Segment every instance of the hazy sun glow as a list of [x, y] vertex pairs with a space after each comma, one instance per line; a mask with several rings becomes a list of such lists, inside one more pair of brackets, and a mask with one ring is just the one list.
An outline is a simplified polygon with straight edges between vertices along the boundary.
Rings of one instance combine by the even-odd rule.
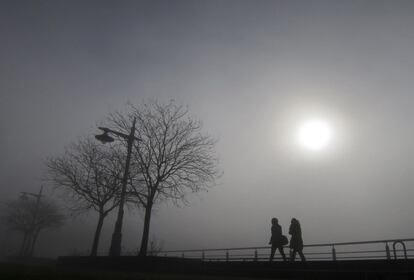
[[301, 145], [307, 149], [316, 151], [321, 150], [327, 146], [331, 138], [331, 129], [329, 125], [325, 121], [319, 120], [308, 120], [303, 123], [299, 128], [298, 135], [298, 140]]

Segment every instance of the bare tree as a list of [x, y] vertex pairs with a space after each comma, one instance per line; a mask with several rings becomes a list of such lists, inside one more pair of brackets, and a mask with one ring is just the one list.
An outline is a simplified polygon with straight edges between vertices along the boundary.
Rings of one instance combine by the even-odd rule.
[[20, 199], [6, 203], [6, 207], [3, 216], [3, 220], [7, 228], [10, 230], [18, 231], [23, 233], [23, 240], [20, 252], [20, 256], [32, 256], [34, 251], [35, 245], [39, 235], [42, 230], [56, 228], [63, 225], [65, 217], [55, 203], [49, 200], [42, 199], [41, 201], [37, 201], [25, 198], [20, 198]]
[[164, 241], [162, 240], [158, 240], [158, 238], [154, 235], [153, 235], [149, 242], [149, 248], [148, 255], [151, 256], [158, 256], [159, 253], [163, 250], [164, 246]]
[[122, 173], [124, 168], [122, 154], [118, 151], [118, 147], [113, 145], [109, 147], [98, 143], [93, 139], [87, 138], [70, 145], [66, 150], [64, 155], [48, 159], [46, 162], [48, 169], [48, 176], [56, 188], [61, 189], [72, 198], [72, 210], [77, 211], [85, 211], [92, 210], [98, 212], [98, 221], [95, 232], [90, 255], [96, 257], [101, 232], [105, 217], [119, 204], [119, 193]]
[[132, 120], [136, 117], [136, 136], [141, 140], [134, 143], [133, 160], [131, 161], [130, 188], [129, 193], [145, 210], [144, 226], [139, 256], [145, 256], [147, 252], [151, 213], [154, 205], [164, 200], [171, 200], [177, 203], [186, 203], [186, 194], [206, 189], [214, 184], [219, 172], [217, 168], [217, 160], [214, 148], [216, 141], [211, 137], [202, 133], [202, 123], [190, 116], [186, 107], [179, 106], [172, 101], [166, 105], [155, 102], [138, 107], [131, 106], [130, 114], [119, 113], [111, 115], [109, 122], [113, 127], [126, 133], [131, 126]]

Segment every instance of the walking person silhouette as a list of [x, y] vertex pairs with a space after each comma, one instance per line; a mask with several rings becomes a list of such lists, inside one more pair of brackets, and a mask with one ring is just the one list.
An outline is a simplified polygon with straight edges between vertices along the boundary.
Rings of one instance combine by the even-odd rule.
[[303, 262], [306, 260], [304, 255], [303, 252], [303, 242], [301, 228], [299, 221], [295, 218], [292, 218], [291, 223], [289, 230], [289, 234], [291, 234], [290, 245], [291, 251], [290, 260], [294, 262], [296, 255], [297, 252]]
[[286, 257], [284, 252], [283, 245], [285, 245], [283, 241], [282, 229], [280, 225], [278, 223], [278, 219], [276, 218], [272, 218], [271, 223], [272, 223], [271, 232], [271, 238], [269, 242], [272, 246], [271, 247], [271, 252], [269, 260], [271, 262], [273, 259], [276, 249], [278, 249], [284, 261], [286, 261]]

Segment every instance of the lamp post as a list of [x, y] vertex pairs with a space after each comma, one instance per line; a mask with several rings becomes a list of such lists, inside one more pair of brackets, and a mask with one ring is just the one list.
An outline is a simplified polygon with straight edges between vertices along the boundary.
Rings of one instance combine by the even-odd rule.
[[106, 143], [113, 142], [115, 139], [108, 135], [109, 132], [120, 137], [127, 141], [127, 155], [126, 159], [124, 172], [122, 180], [122, 187], [120, 195], [120, 200], [118, 210], [117, 219], [115, 225], [110, 247], [109, 256], [120, 256], [121, 252], [122, 228], [123, 223], [124, 209], [126, 190], [127, 183], [129, 172], [130, 163], [132, 148], [133, 144], [135, 140], [139, 141], [141, 140], [135, 137], [135, 130], [136, 118], [134, 118], [132, 126], [129, 135], [116, 131], [103, 127], [98, 128], [103, 131], [103, 133], [95, 136], [95, 138], [105, 144]]
[[26, 192], [21, 192], [21, 199], [26, 200], [28, 199], [28, 195], [32, 196], [36, 198], [36, 202], [35, 209], [32, 221], [32, 227], [29, 234], [28, 239], [24, 243], [22, 248], [21, 255], [26, 256], [31, 256], [33, 253], [34, 246], [35, 240], [35, 234], [37, 219], [38, 214], [40, 205], [40, 200], [42, 196], [43, 187], [42, 185], [38, 194], [34, 193]]

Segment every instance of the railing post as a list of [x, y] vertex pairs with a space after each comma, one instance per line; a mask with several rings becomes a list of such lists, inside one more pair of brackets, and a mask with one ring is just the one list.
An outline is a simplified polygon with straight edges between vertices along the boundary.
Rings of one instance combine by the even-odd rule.
[[336, 250], [333, 244], [332, 249], [332, 257], [333, 261], [336, 261], [337, 260], [336, 255]]
[[257, 249], [255, 249], [254, 256], [254, 261], [257, 262], [258, 258], [258, 254]]
[[202, 251], [202, 261], [206, 260], [205, 259], [205, 253], [206, 252]]
[[387, 260], [391, 260], [391, 258], [390, 249], [388, 244], [386, 241], [386, 248], [385, 246], [386, 252], [386, 256]]
[[401, 244], [403, 248], [404, 256], [405, 260], [407, 260], [407, 256], [406, 247], [403, 241], [399, 240], [401, 241], [395, 241], [393, 244], [394, 258], [396, 261], [398, 257], [397, 254], [396, 245], [399, 244]]
[[229, 253], [230, 252], [226, 251], [226, 260], [228, 263], [229, 259]]

